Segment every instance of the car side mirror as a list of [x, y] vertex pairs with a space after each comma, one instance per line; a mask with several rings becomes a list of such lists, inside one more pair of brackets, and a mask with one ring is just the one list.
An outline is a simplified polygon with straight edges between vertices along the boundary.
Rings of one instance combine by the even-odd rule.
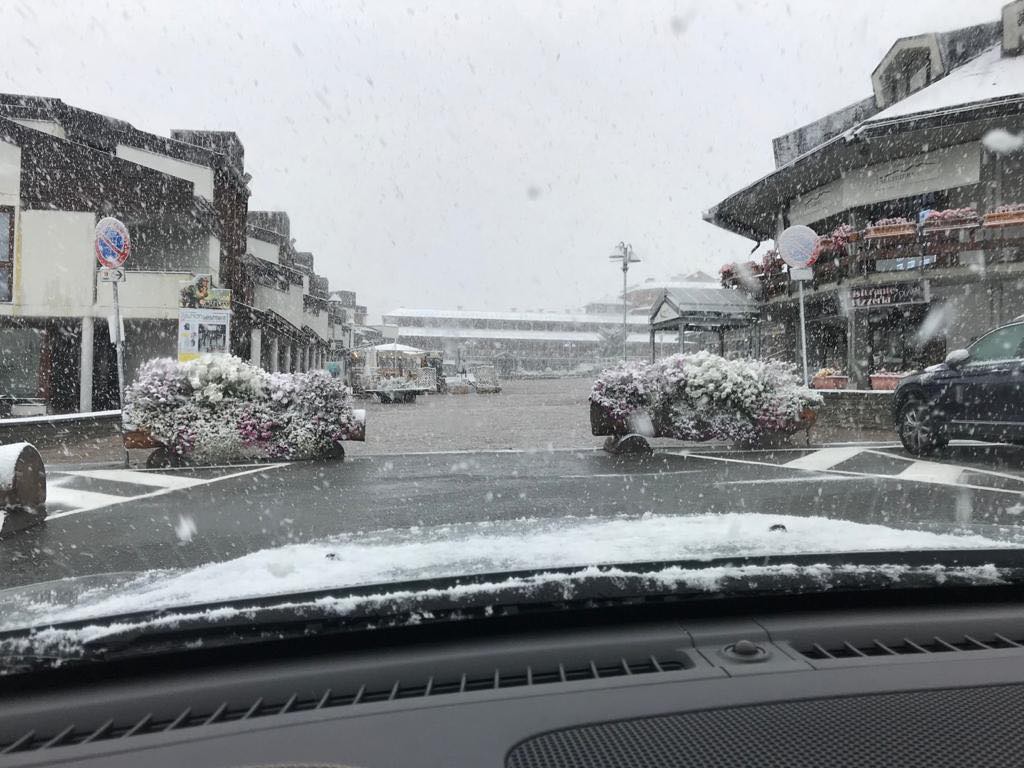
[[967, 362], [970, 358], [970, 352], [966, 349], [957, 349], [950, 352], [946, 357], [944, 362], [948, 366], [955, 369]]

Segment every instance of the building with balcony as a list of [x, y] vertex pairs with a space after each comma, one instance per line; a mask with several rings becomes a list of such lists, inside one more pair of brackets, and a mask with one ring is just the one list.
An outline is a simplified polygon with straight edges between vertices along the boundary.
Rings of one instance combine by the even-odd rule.
[[99, 281], [93, 245], [95, 224], [101, 216], [116, 216], [129, 227], [133, 247], [119, 291], [128, 381], [148, 358], [177, 355], [178, 300], [182, 283], [199, 274], [210, 274], [213, 285], [232, 289], [231, 351], [270, 370], [304, 370], [323, 366], [330, 358], [343, 322], [332, 307], [327, 279], [315, 273], [313, 253], [295, 251], [286, 213], [248, 211], [249, 189], [242, 144], [233, 132], [174, 130], [169, 138], [143, 132], [125, 122], [73, 107], [57, 99], [0, 94], [0, 405], [26, 401], [52, 411], [95, 410], [118, 407], [116, 357], [112, 342], [112, 287]]
[[288, 214], [283, 211], [249, 211], [247, 215], [245, 273], [251, 298], [246, 310], [251, 317], [247, 358], [269, 371], [302, 371], [321, 368], [332, 358], [337, 313], [332, 312], [328, 280], [314, 272], [314, 254], [295, 250]]
[[108, 330], [112, 313], [112, 286], [99, 282], [93, 244], [96, 219], [109, 214], [124, 220], [133, 235], [133, 250], [126, 282], [120, 286], [123, 323], [126, 334], [126, 366], [129, 376], [154, 353], [175, 353], [179, 283], [197, 271], [220, 277], [233, 254], [227, 254], [221, 237], [226, 233], [214, 209], [214, 161], [205, 150], [163, 138], [170, 148], [160, 162], [178, 172], [174, 174], [154, 168], [157, 153], [139, 148], [149, 142], [147, 136], [124, 124], [50, 100], [5, 96], [0, 97], [0, 288], [0, 396], [5, 400], [36, 401], [55, 411], [117, 407], [117, 381], [115, 357]]
[[[869, 373], [884, 370], [905, 370], [940, 360], [947, 350], [964, 346], [979, 334], [1024, 312], [1024, 159], [1017, 136], [1024, 132], [1024, 1], [1006, 4], [999, 20], [949, 32], [927, 33], [897, 40], [870, 75], [872, 95], [773, 141], [777, 169], [713, 206], [703, 217], [709, 222], [759, 243], [775, 239], [788, 225], [807, 224], [821, 236], [806, 299], [809, 365], [845, 369], [857, 386], [864, 386]], [[798, 360], [799, 325], [796, 289], [782, 260], [771, 250], [762, 261], [725, 265], [722, 282], [759, 300], [756, 354]], [[749, 329], [727, 333], [727, 348], [749, 343]]]

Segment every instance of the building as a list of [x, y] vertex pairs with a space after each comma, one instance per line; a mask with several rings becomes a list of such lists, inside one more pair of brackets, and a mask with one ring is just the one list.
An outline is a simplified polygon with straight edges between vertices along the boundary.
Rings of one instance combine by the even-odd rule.
[[[922, 34], [897, 40], [869, 76], [873, 94], [773, 141], [777, 169], [726, 198], [705, 213], [706, 221], [759, 243], [774, 239], [789, 225], [806, 224], [822, 236], [807, 293], [808, 354], [812, 365], [844, 369], [859, 387], [873, 371], [904, 370], [940, 360], [948, 350], [964, 346], [983, 332], [1021, 313], [1024, 301], [1024, 158], [1013, 138], [1024, 132], [1024, 58], [1022, 52], [1024, 1], [1006, 4], [998, 21], [947, 32]], [[779, 257], [771, 251], [762, 262], [723, 266], [723, 284], [756, 297], [761, 308], [756, 354], [799, 360], [799, 321], [795, 287]], [[747, 329], [726, 333], [726, 348], [738, 348], [750, 341]]]
[[233, 290], [231, 351], [273, 370], [303, 370], [319, 367], [352, 346], [324, 278], [315, 273], [313, 254], [294, 251], [286, 213], [248, 211], [249, 190], [242, 143], [233, 132], [174, 130], [168, 138], [140, 131], [124, 121], [69, 106], [58, 99], [0, 94], [0, 403], [27, 402], [58, 412], [115, 408], [118, 403], [116, 359], [112, 342], [112, 288], [99, 280], [93, 246], [95, 224], [103, 216], [116, 216], [129, 227], [133, 246], [125, 281], [119, 287], [128, 380], [152, 356], [176, 356], [178, 305], [181, 283], [197, 275], [210, 275], [213, 285]]
[[215, 209], [215, 178], [236, 173], [220, 166], [229, 161], [201, 147], [145, 134], [122, 122], [66, 106], [57, 100], [0, 95], [0, 226], [6, 235], [0, 242], [0, 260], [4, 264], [0, 303], [0, 394], [4, 399], [38, 401], [57, 411], [117, 407], [116, 365], [108, 331], [112, 305], [110, 285], [98, 282], [93, 244], [95, 221], [104, 214], [118, 216], [130, 227], [133, 237], [132, 271], [120, 289], [123, 323], [128, 341], [126, 366], [130, 376], [165, 338], [169, 355], [175, 347], [179, 283], [194, 272], [210, 274], [218, 281], [238, 254], [230, 238], [230, 222], [220, 220]]
[[[399, 308], [384, 314], [384, 324], [398, 326], [398, 342], [429, 351], [442, 351], [447, 359], [476, 363], [496, 363], [506, 376], [514, 371], [570, 370], [577, 367], [617, 362], [622, 356], [622, 314], [511, 311], [507, 312]], [[629, 314], [629, 356], [635, 359], [649, 355], [648, 311]], [[675, 345], [675, 338], [666, 336], [665, 343]]]
[[248, 211], [246, 227], [247, 247], [244, 291], [250, 299], [244, 306], [249, 328], [249, 348], [241, 347], [241, 354], [268, 371], [302, 371], [321, 368], [338, 352], [333, 342], [338, 313], [332, 311], [328, 280], [314, 272], [314, 254], [295, 250], [288, 213], [282, 211]]

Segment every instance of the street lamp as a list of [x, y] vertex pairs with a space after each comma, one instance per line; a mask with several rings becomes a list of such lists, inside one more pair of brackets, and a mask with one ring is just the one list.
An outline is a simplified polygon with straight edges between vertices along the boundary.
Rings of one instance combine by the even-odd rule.
[[609, 256], [609, 260], [617, 260], [621, 261], [621, 267], [623, 275], [623, 361], [627, 362], [628, 324], [627, 275], [630, 263], [637, 263], [641, 261], [634, 253], [631, 245], [621, 242], [616, 247], [618, 252]]

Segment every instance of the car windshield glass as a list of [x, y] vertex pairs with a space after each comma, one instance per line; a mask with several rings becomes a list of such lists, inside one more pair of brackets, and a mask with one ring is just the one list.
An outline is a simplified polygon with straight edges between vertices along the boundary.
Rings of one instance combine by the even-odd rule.
[[832, 0], [744, 3], [703, 0], [506, 0], [204, 2], [11, 0], [0, 69], [0, 637], [58, 624], [159, 626], [161, 610], [192, 612], [172, 640], [248, 600], [299, 616], [327, 608], [378, 629], [387, 605], [451, 599], [489, 620], [496, 601], [604, 593], [606, 577], [622, 599], [693, 596], [829, 591], [841, 576], [871, 604], [883, 579], [930, 578], [935, 586], [995, 584], [1024, 544], [1024, 375], [1024, 153], [1024, 0], [849, 3]]
[[983, 362], [1012, 359], [1024, 357], [1024, 324], [1018, 324], [992, 332], [978, 341], [970, 347], [971, 362]]

